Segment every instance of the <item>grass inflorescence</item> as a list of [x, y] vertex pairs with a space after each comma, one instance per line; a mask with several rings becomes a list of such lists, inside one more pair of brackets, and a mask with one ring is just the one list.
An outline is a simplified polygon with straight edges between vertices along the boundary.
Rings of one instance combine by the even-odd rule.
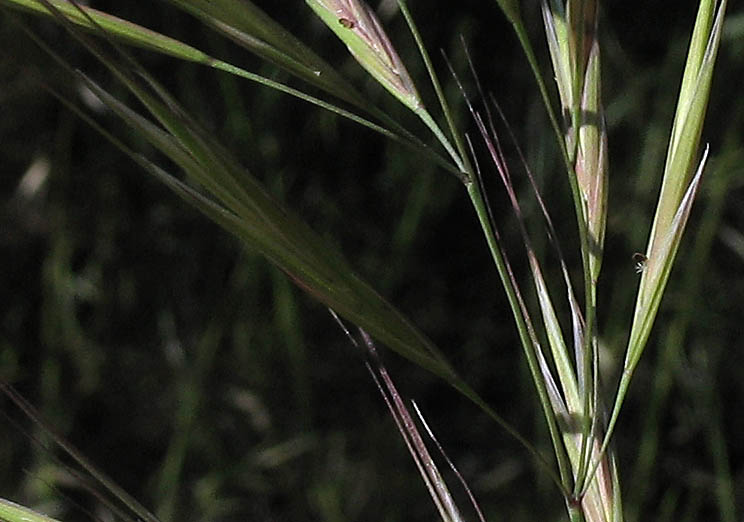
[[[379, 11], [362, 0], [308, 0], [302, 16], [305, 38], [292, 34], [276, 17], [251, 2], [171, 0], [165, 4], [209, 30], [210, 51], [117, 15], [63, 0], [1, 0], [0, 6], [27, 41], [36, 43], [56, 77], [32, 73], [33, 82], [126, 157], [236, 239], [249, 253], [205, 284], [217, 317], [198, 298], [188, 307], [166, 295], [162, 310], [141, 312], [148, 297], [124, 274], [114, 291], [104, 285], [102, 263], [75, 279], [81, 247], [59, 219], [52, 224], [53, 253], [44, 269], [53, 301], [46, 324], [53, 324], [59, 307], [60, 332], [47, 325], [43, 344], [61, 347], [40, 357], [41, 400], [57, 407], [66, 360], [71, 360], [87, 390], [106, 390], [106, 360], [87, 356], [119, 343], [100, 335], [87, 340], [88, 325], [72, 301], [81, 300], [102, 310], [110, 300], [139, 311], [164, 339], [161, 364], [148, 364], [146, 352], [129, 361], [144, 389], [155, 390], [164, 374], [179, 375], [164, 401], [177, 405], [167, 423], [169, 434], [151, 428], [149, 436], [169, 442], [153, 482], [155, 515], [139, 504], [61, 436], [51, 437], [73, 462], [58, 468], [72, 479], [48, 478], [51, 488], [87, 489], [87, 474], [101, 491], [99, 504], [120, 515], [123, 507], [149, 520], [182, 518], [195, 505], [201, 519], [251, 511], [230, 489], [240, 483], [251, 499], [263, 488], [282, 498], [302, 482], [311, 511], [324, 520], [346, 519], [376, 510], [370, 499], [379, 480], [365, 480], [365, 467], [355, 475], [330, 433], [314, 433], [335, 405], [316, 397], [341, 382], [334, 376], [321, 393], [310, 385], [329, 339], [304, 341], [305, 325], [328, 321], [299, 306], [289, 283], [330, 310], [340, 325], [350, 321], [359, 328], [361, 352], [443, 520], [461, 520], [469, 508], [482, 520], [500, 517], [476, 485], [462, 489], [474, 502], [465, 509], [426, 446], [442, 448], [422, 416], [412, 416], [375, 345], [383, 345], [466, 397], [469, 415], [451, 411], [453, 432], [465, 434], [489, 417], [493, 433], [511, 436], [495, 447], [521, 447], [519, 462], [530, 462], [563, 498], [562, 508], [571, 520], [593, 522], [638, 519], [647, 497], [634, 491], [651, 485], [624, 482], [627, 454], [611, 444], [660, 310], [696, 199], [700, 198], [716, 148], [706, 145], [703, 130], [728, 2], [700, 1], [686, 56], [676, 102], [658, 194], [653, 221], [641, 211], [634, 227], [622, 222], [631, 206], [613, 209], [613, 194], [633, 191], [625, 159], [612, 156], [612, 110], [619, 111], [616, 93], [607, 103], [604, 10], [600, 1], [544, 0], [538, 12], [508, 1], [496, 1], [523, 52], [522, 66], [533, 73], [541, 117], [532, 116], [553, 139], [547, 156], [563, 175], [545, 182], [555, 169], [519, 141], [498, 91], [483, 76], [484, 54], [459, 34], [456, 52], [445, 52], [446, 67], [429, 52], [431, 35], [418, 6], [399, 0]], [[408, 254], [433, 221], [429, 208], [442, 199], [469, 201], [469, 212], [459, 210], [455, 227], [481, 232], [468, 236], [467, 251], [447, 251], [459, 275], [476, 286], [489, 322], [484, 339], [440, 310], [464, 304], [440, 303], [427, 322], [421, 302], [403, 312], [389, 299], [407, 285], [386, 289], [375, 271], [395, 282], [395, 266], [371, 268], [362, 253], [342, 247], [351, 234], [363, 253], [377, 248], [383, 260], [390, 241], [369, 242], [386, 218], [391, 180], [414, 179], [401, 229], [416, 231], [395, 255]], [[221, 143], [217, 116], [209, 129], [171, 91], [173, 82], [142, 65], [144, 51], [217, 70], [218, 86], [208, 90], [234, 102], [224, 108], [238, 130], [233, 145], [256, 141], [249, 154]], [[362, 215], [368, 235], [345, 219], [335, 241], [291, 207], [281, 194], [320, 194], [330, 188], [343, 196], [324, 212], [339, 215], [338, 207]], [[710, 437], [719, 484], [714, 505], [724, 519], [733, 520], [735, 509], [719, 416]], [[219, 462], [231, 462], [230, 446], [247, 433], [252, 440], [232, 473], [210, 472], [197, 478], [188, 471], [195, 455], [205, 452]], [[550, 451], [507, 406], [524, 380], [537, 397], [522, 402], [545, 429]], [[35, 24], [34, 16], [53, 22], [97, 65], [81, 68]], [[298, 134], [299, 174], [284, 180], [285, 146], [260, 137], [273, 125], [280, 134]], [[180, 293], [180, 271], [192, 272], [192, 286], [208, 269], [183, 254], [160, 270]], [[635, 245], [619, 264], [611, 257], [613, 234], [639, 235], [638, 228], [650, 230], [645, 250]], [[636, 272], [639, 279], [633, 314], [611, 304], [608, 280], [627, 289]], [[341, 51], [392, 98], [379, 101], [346, 75], [351, 67]], [[208, 405], [221, 401], [245, 415], [240, 429], [218, 414], [204, 425], [199, 418], [215, 414]], [[490, 373], [464, 372], [470, 347], [480, 347]], [[282, 410], [300, 435], [283, 441], [271, 419]], [[260, 85], [263, 94], [239, 111], [241, 80]], [[262, 74], [257, 74], [224, 47], [227, 40], [256, 58]], [[493, 377], [503, 363], [526, 365], [524, 376], [508, 375], [505, 386]], [[54, 432], [9, 386], [6, 391], [43, 431]], [[420, 266], [396, 277], [425, 294]], [[358, 164], [356, 138], [370, 143], [372, 166]], [[43, 517], [7, 502], [7, 520]], [[647, 452], [660, 448], [650, 420], [642, 433]], [[294, 408], [267, 397], [289, 383]], [[321, 49], [333, 34], [340, 42], [333, 59], [324, 59]], [[69, 87], [93, 94], [98, 106], [76, 102]], [[330, 185], [305, 174], [327, 170], [341, 173]], [[545, 76], [535, 49], [545, 46], [553, 72]], [[528, 34], [527, 15], [542, 19], [544, 35]], [[265, 288], [270, 265], [271, 304], [253, 300]], [[10, 365], [5, 379], [24, 382], [19, 362]], [[523, 363], [497, 353], [519, 344]], [[607, 339], [623, 365], [607, 367]], [[483, 312], [466, 299], [468, 326]], [[667, 385], [654, 394], [657, 413], [669, 394]], [[273, 502], [266, 502], [252, 516], [270, 519]], [[649, 464], [639, 460], [633, 477], [649, 477]], [[345, 371], [349, 352], [325, 372]], [[369, 207], [364, 192], [384, 177]], [[289, 109], [271, 98], [277, 93], [295, 100]], [[41, 454], [32, 474], [43, 475], [47, 459]], [[293, 462], [310, 473], [281, 473]], [[223, 345], [232, 346], [224, 362], [216, 355]], [[462, 478], [446, 451], [440, 457]], [[16, 349], [7, 349], [7, 360], [21, 360]], [[667, 380], [672, 377], [661, 363], [656, 371]], [[93, 249], [95, 259], [116, 247]], [[329, 462], [311, 462], [327, 449]], [[110, 208], [102, 214], [115, 223], [116, 211]], [[279, 368], [289, 368], [289, 375], [270, 377]], [[666, 346], [684, 341], [670, 333]], [[92, 314], [99, 329], [107, 316]], [[243, 306], [257, 318], [241, 319]], [[462, 351], [443, 341], [454, 336]], [[620, 491], [631, 489], [629, 507]], [[473, 454], [493, 452], [491, 443]], [[62, 197], [60, 215], [70, 210]], [[464, 49], [460, 63], [450, 58]], [[363, 487], [344, 490], [354, 480]], [[701, 242], [711, 248], [709, 233]]]

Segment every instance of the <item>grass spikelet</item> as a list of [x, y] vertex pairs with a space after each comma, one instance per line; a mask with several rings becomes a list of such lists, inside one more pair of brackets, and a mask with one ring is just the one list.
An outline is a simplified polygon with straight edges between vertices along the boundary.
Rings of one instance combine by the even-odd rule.
[[718, 48], [727, 1], [718, 3], [713, 1], [701, 3], [692, 37], [667, 154], [661, 190], [646, 255], [648, 259], [641, 279], [627, 353], [621, 389], [626, 385], [643, 351], [664, 291], [699, 183], [708, 152], [707, 147], [701, 161], [696, 161], [709, 94], [715, 60]]
[[307, 0], [308, 4], [324, 22], [346, 45], [353, 56], [376, 80], [405, 105], [415, 112], [422, 106], [422, 102], [410, 76], [373, 10], [361, 0]]
[[596, 285], [599, 275], [603, 252], [607, 212], [608, 161], [607, 132], [600, 90], [600, 69], [599, 48], [595, 39], [592, 44], [587, 66], [581, 103], [581, 120], [575, 169], [578, 183], [586, 213], [586, 224], [588, 231], [589, 261], [592, 284]]
[[570, 156], [574, 159], [573, 166], [581, 199], [581, 210], [580, 223], [586, 227], [589, 270], [591, 283], [596, 284], [600, 270], [606, 223], [607, 207], [607, 174], [608, 170], [607, 133], [601, 95], [600, 56], [597, 34], [598, 18], [598, 6], [596, 2], [567, 2], [565, 8], [559, 2], [550, 2], [543, 1], [543, 19], [562, 109], [567, 128], [565, 135], [566, 146]]
[[727, 1], [701, 1], [692, 35], [666, 158], [663, 178], [647, 252], [643, 254], [646, 259], [640, 282], [624, 365], [602, 450], [606, 449], [612, 434], [636, 367], [643, 352], [656, 316], [699, 185], [708, 153], [707, 146], [700, 162], [696, 161], [710, 90], [712, 76], [718, 50]]

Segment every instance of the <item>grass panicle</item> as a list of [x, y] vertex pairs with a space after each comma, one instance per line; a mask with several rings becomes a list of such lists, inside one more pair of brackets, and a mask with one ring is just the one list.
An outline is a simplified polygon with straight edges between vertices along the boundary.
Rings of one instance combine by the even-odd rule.
[[[600, 392], [598, 296], [608, 218], [609, 167], [608, 136], [602, 93], [598, 0], [542, 0], [541, 12], [559, 103], [554, 107], [522, 19], [519, 1], [496, 0], [512, 25], [533, 72], [554, 131], [569, 184], [577, 227], [580, 285], [576, 285], [539, 186], [493, 95], [486, 95], [466, 50], [481, 102], [473, 103], [448, 62], [482, 142], [474, 145], [470, 136], [458, 127], [432, 61], [405, 0], [397, 2], [419, 50], [448, 126], [446, 134], [426, 107], [414, 81], [374, 10], [363, 0], [305, 0], [308, 5], [374, 80], [423, 121], [447, 154], [435, 152], [378, 107], [314, 51], [250, 1], [167, 0], [268, 63], [319, 90], [328, 101], [215, 58], [187, 44], [106, 13], [63, 0], [0, 0], [0, 6], [52, 17], [86, 48], [139, 104], [137, 108], [70, 65], [29, 29], [30, 36], [77, 82], [85, 85], [117, 119], [184, 174], [175, 175], [125, 144], [50, 86], [48, 90], [152, 176], [281, 270], [296, 285], [329, 309], [352, 343], [364, 347], [370, 371], [443, 521], [459, 522], [463, 518], [409, 410], [378, 355], [373, 338], [454, 387], [526, 447], [560, 489], [571, 522], [623, 522], [618, 465], [610, 443], [623, 402], [653, 326], [702, 178], [710, 149], [699, 152], [727, 0], [700, 0], [669, 140], [660, 191], [646, 250], [640, 257], [641, 274], [622, 372], [608, 421]], [[282, 203], [201, 125], [120, 44], [125, 43], [228, 72], [313, 103], [379, 132], [456, 174], [465, 187], [506, 295], [551, 441], [555, 464], [548, 464], [544, 456], [508, 423], [456, 372], [434, 342], [356, 273], [343, 254]], [[516, 218], [532, 295], [522, 289], [487, 195], [486, 169], [474, 149], [483, 146]], [[559, 270], [549, 271], [534, 236], [494, 121], [493, 108], [509, 130], [523, 165]], [[132, 505], [139, 518], [156, 519], [61, 440], [54, 440], [121, 502]], [[54, 521], [0, 499], [0, 520]], [[358, 326], [361, 343], [350, 334], [339, 317]], [[553, 272], [563, 287], [559, 295], [548, 276]], [[441, 449], [419, 411], [421, 424]], [[465, 482], [442, 450], [455, 475]], [[175, 495], [166, 513], [174, 514]], [[472, 500], [480, 520], [486, 519]]]
[[[571, 421], [564, 423], [564, 438], [575, 476], [574, 497], [581, 500], [583, 513], [587, 520], [613, 521], [619, 511], [619, 481], [613, 455], [607, 456], [598, 475], [588, 478], [589, 460], [600, 458], [601, 424], [599, 420], [603, 414], [599, 402], [597, 347], [598, 339], [596, 320], [597, 286], [602, 262], [607, 215], [608, 171], [608, 142], [603, 105], [601, 99], [600, 54], [598, 36], [599, 2], [578, 2], [570, 0], [564, 4], [560, 1], [543, 1], [542, 6], [543, 20], [564, 122], [563, 138], [559, 144], [566, 151], [569, 161], [568, 176], [573, 192], [582, 253], [585, 312], [583, 318], [570, 293], [568, 297], [574, 331], [573, 340], [576, 356], [575, 369], [567, 364], [558, 365], [558, 376], [569, 407], [562, 414]], [[552, 344], [554, 361], [567, 360], [565, 343], [557, 325], [555, 314], [542, 314]], [[540, 302], [546, 301], [543, 309], [549, 311], [547, 289], [544, 284], [539, 287]], [[571, 285], [570, 279], [565, 275], [569, 289]]]
[[[358, 276], [352, 270], [341, 253], [312, 231], [308, 225], [268, 194], [267, 190], [185, 112], [173, 97], [121, 50], [126, 65], [111, 57], [77, 31], [74, 25], [65, 23], [64, 14], [49, 6], [67, 27], [127, 88], [148, 110], [157, 123], [127, 106], [85, 75], [69, 68], [69, 72], [77, 77], [128, 126], [187, 173], [188, 182], [184, 182], [141, 155], [135, 153], [92, 121], [79, 109], [63, 99], [69, 107], [96, 128], [138, 164], [211, 219], [243, 241], [247, 246], [263, 255], [288, 275], [300, 288], [344, 317], [368, 331], [390, 348], [443, 379], [472, 401], [521, 443], [550, 472], [549, 466], [531, 444], [490, 407], [470, 386], [457, 375], [436, 346]], [[44, 47], [51, 56], [56, 56], [52, 49]], [[56, 57], [59, 63], [67, 67], [64, 61]], [[145, 80], [142, 86], [137, 77]]]

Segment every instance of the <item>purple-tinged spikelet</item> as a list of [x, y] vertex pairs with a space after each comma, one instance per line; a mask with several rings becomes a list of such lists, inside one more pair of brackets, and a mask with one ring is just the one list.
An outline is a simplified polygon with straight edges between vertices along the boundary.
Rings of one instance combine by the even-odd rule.
[[406, 105], [414, 111], [421, 107], [421, 101], [415, 86], [375, 13], [363, 0], [307, 0], [307, 2], [316, 13], [337, 35], [347, 46], [352, 55], [368, 72], [390, 92]]

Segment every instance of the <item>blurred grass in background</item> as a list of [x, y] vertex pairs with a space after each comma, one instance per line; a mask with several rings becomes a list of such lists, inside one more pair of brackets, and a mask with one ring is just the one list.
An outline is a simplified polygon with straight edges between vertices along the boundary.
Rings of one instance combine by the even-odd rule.
[[[166, 520], [430, 520], [435, 511], [361, 361], [327, 313], [278, 272], [158, 184], [44, 92], [32, 76], [39, 73], [54, 87], [69, 90], [69, 82], [3, 13], [0, 19], [0, 191], [0, 260], [0, 370], [59, 430], [122, 486]], [[210, 70], [143, 52], [134, 54], [277, 195], [341, 248], [356, 268], [436, 342], [475, 389], [540, 445], [549, 443], [501, 289], [470, 206], [456, 179], [365, 129], [283, 95]], [[640, 365], [616, 438], [628, 520], [731, 520], [744, 495], [744, 423], [737, 412], [744, 400], [741, 302], [744, 298], [743, 107], [739, 93], [744, 72], [744, 13], [733, 10], [724, 36], [704, 136], [713, 154], [645, 360]], [[625, 3], [606, 6], [602, 18], [605, 98], [610, 136], [610, 194], [606, 254], [600, 287], [599, 328], [609, 375], [620, 367], [637, 283], [631, 255], [645, 247], [696, 2], [653, 6]], [[459, 38], [464, 36], [482, 80], [502, 105], [539, 180], [563, 242], [576, 244], [569, 192], [537, 92], [516, 41], [494, 3], [429, 1], [410, 5], [430, 49], [443, 48], [466, 84], [471, 84]], [[489, 520], [556, 520], [563, 517], [557, 491], [516, 443], [463, 399], [428, 374], [388, 354], [387, 361], [402, 392], [416, 399], [448, 452], [468, 480]], [[96, 500], [75, 487], [51, 489], [65, 471], [22, 432], [3, 422], [0, 449], [0, 494], [67, 520], [88, 520]], [[100, 2], [93, 6], [171, 35], [247, 68], [288, 80], [164, 3]], [[354, 78], [388, 111], [417, 129], [418, 122], [370, 80], [302, 2], [255, 2]], [[67, 59], [115, 91], [100, 67], [51, 22], [28, 19]], [[386, 22], [413, 78], [424, 75], [400, 16]], [[490, 183], [496, 215], [518, 253], [520, 244], [496, 183]], [[541, 42], [539, 10], [523, 7]], [[20, 417], [6, 400], [1, 410], [14, 420]], [[446, 81], [451, 101], [462, 103], [454, 85]]]

